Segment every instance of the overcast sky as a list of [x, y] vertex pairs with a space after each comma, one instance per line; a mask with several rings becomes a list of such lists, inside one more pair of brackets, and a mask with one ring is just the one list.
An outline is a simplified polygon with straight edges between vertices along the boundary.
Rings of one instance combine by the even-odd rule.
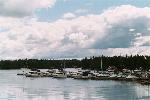
[[8, 59], [31, 58], [80, 58], [88, 56], [95, 56], [104, 55], [111, 56], [115, 55], [136, 54], [150, 55], [150, 5], [150, 0], [0, 0], [0, 59]]

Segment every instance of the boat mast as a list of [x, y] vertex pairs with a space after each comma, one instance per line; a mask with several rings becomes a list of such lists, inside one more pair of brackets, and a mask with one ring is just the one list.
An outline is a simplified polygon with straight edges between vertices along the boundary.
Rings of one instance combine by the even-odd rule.
[[26, 59], [25, 65], [26, 69], [30, 68], [28, 66], [28, 60]]
[[65, 59], [64, 62], [64, 70], [65, 68], [66, 65], [65, 64]]
[[103, 71], [102, 62], [102, 56], [101, 59], [101, 71]]

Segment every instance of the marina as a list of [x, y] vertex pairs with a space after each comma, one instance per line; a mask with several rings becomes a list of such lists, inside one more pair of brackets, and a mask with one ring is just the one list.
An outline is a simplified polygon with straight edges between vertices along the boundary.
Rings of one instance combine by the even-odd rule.
[[[15, 74], [21, 71], [19, 70], [0, 70], [0, 90], [1, 88], [0, 95], [0, 100], [50, 100], [148, 100], [150, 99], [149, 92], [149, 86], [145, 85], [143, 85], [133, 82], [107, 80], [99, 80], [101, 81], [87, 79], [89, 80], [82, 80], [78, 79], [78, 80], [71, 78], [67, 78], [63, 79], [50, 77], [31, 77], [19, 76]], [[44, 72], [48, 70], [40, 70]]]
[[[70, 68], [66, 69], [46, 69], [43, 71], [42, 71], [38, 69], [32, 69], [20, 70], [19, 74], [16, 75], [19, 75], [27, 77], [44, 77], [61, 78], [69, 78], [81, 80], [106, 80], [123, 81], [129, 81], [138, 83], [144, 85], [150, 85], [150, 79], [149, 81], [150, 74], [149, 70], [148, 72], [143, 72], [138, 70], [138, 72], [137, 74], [137, 70], [130, 71], [131, 70], [123, 69], [126, 71], [115, 73], [114, 69], [113, 71], [112, 69], [111, 72], [109, 67], [107, 71], [103, 71], [87, 70], [83, 70], [80, 68]], [[128, 73], [125, 72], [127, 72], [128, 70]]]
[[150, 9], [149, 0], [0, 0], [0, 79], [0, 100], [150, 100]]

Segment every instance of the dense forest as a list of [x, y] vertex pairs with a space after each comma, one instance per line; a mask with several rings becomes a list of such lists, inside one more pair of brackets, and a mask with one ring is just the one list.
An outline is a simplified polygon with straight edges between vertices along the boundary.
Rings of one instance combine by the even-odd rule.
[[42, 69], [59, 68], [77, 68], [77, 67], [85, 69], [90, 69], [101, 70], [101, 61], [103, 64], [103, 70], [106, 70], [109, 66], [113, 66], [117, 67], [118, 70], [121, 70], [125, 68], [132, 69], [130, 70], [142, 68], [144, 70], [149, 70], [150, 68], [150, 56], [137, 55], [131, 56], [133, 55], [127, 56], [127, 55], [125, 56], [112, 56], [114, 57], [105, 56], [93, 57], [95, 56], [88, 58], [86, 57], [81, 60], [75, 59], [69, 59], [71, 60], [66, 59], [62, 60], [48, 59], [39, 59], [41, 60], [35, 59], [27, 59], [9, 60], [1, 60], [0, 63], [0, 69], [18, 69], [26, 67], [27, 68], [35, 68]]

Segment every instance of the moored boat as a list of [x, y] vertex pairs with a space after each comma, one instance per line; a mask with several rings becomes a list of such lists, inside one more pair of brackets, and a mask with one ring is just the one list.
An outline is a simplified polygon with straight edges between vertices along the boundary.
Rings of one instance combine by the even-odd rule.
[[31, 69], [29, 72], [25, 73], [25, 76], [28, 77], [40, 77], [41, 72], [39, 71], [41, 70], [35, 69]]
[[117, 80], [118, 78], [116, 74], [113, 74], [109, 76], [109, 79], [112, 80]]
[[66, 72], [62, 71], [57, 71], [57, 72], [53, 74], [53, 78], [67, 78], [67, 76]]
[[57, 70], [50, 69], [46, 71], [48, 77], [53, 77], [53, 75], [56, 71]]
[[111, 75], [102, 73], [100, 74], [96, 74], [96, 75], [91, 77], [92, 80], [109, 80], [109, 76]]
[[19, 69], [22, 71], [18, 73], [16, 74], [18, 75], [25, 75], [25, 73], [30, 69], [24, 68]]
[[147, 80], [143, 80], [139, 82], [140, 84], [145, 85], [150, 85], [150, 81]]
[[39, 74], [38, 73], [34, 71], [31, 71], [27, 73], [24, 75], [27, 77], [39, 77]]
[[83, 72], [78, 72], [76, 76], [74, 76], [74, 79], [81, 79], [86, 80], [91, 78], [90, 71], [81, 71]]
[[138, 80], [138, 77], [135, 76], [130, 74], [130, 76], [129, 74], [126, 78], [126, 81], [134, 81]]

